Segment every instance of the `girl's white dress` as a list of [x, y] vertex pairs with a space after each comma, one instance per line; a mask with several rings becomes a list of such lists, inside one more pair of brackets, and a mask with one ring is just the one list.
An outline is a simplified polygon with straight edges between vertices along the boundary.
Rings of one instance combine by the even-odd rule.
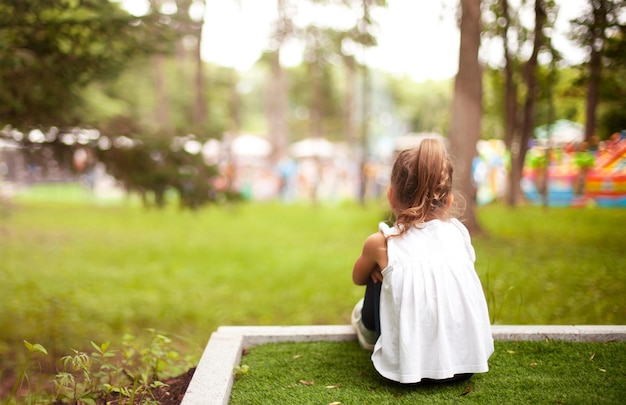
[[482, 286], [474, 268], [475, 254], [467, 229], [457, 219], [445, 220], [433, 220], [410, 229], [401, 237], [388, 237], [397, 233], [397, 229], [381, 224], [380, 229], [387, 238], [388, 266], [382, 271], [383, 279], [380, 301], [380, 316], [381, 334], [375, 345], [372, 357], [373, 365], [382, 376], [401, 383], [416, 383], [424, 378], [435, 379], [446, 379], [458, 374], [488, 372], [488, 360], [494, 349], [487, 306]]

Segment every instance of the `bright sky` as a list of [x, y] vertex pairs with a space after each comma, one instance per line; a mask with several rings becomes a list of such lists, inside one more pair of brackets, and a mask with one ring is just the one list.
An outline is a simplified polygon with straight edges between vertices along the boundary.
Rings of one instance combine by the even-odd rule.
[[[418, 82], [430, 79], [437, 80], [455, 76], [458, 66], [459, 31], [456, 25], [455, 6], [459, 0], [388, 0], [388, 7], [377, 9], [372, 14], [379, 27], [378, 36], [378, 46], [367, 51], [366, 58], [370, 66], [394, 73], [409, 75]], [[203, 59], [242, 70], [249, 69], [268, 45], [271, 26], [276, 17], [276, 0], [206, 0], [205, 21], [202, 51]], [[587, 0], [556, 0], [561, 9], [556, 31], [564, 32], [568, 30], [568, 21], [580, 14]], [[344, 13], [334, 12], [321, 14], [315, 9], [306, 9], [299, 14], [320, 25], [335, 23], [352, 19]], [[574, 47], [561, 35], [555, 34], [553, 39], [557, 48], [561, 50], [568, 61], [578, 64], [584, 56], [581, 50]], [[287, 65], [299, 63], [300, 49], [292, 44], [283, 51], [283, 63]], [[142, 0], [122, 0], [129, 9], [140, 13]], [[489, 48], [482, 51], [489, 53]]]

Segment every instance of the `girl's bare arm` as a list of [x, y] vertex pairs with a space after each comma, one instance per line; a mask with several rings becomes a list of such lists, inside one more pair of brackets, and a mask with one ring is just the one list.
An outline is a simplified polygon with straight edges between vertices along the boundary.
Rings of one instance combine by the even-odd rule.
[[382, 281], [381, 269], [384, 269], [387, 265], [387, 261], [386, 240], [384, 236], [380, 231], [369, 236], [364, 243], [361, 255], [357, 259], [354, 265], [352, 276], [354, 283], [358, 285], [366, 285], [370, 277], [376, 282]]

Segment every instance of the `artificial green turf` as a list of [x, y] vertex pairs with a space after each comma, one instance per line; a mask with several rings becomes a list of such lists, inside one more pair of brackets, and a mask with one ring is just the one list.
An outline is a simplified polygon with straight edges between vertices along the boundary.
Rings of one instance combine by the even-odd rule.
[[234, 405], [251, 404], [443, 404], [458, 403], [485, 404], [623, 404], [626, 397], [626, 343], [578, 343], [554, 341], [532, 342], [506, 342], [496, 341], [494, 353], [490, 359], [490, 372], [483, 374], [477, 374], [468, 381], [447, 385], [433, 385], [406, 387], [387, 382], [373, 369], [368, 352], [363, 351], [356, 342], [279, 343], [251, 347], [240, 363], [249, 367], [247, 373], [239, 373], [232, 390], [230, 403]]

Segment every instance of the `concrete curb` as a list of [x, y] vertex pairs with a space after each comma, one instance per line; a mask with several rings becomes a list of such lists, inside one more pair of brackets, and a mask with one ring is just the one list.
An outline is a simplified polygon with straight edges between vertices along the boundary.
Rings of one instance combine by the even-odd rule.
[[[343, 341], [356, 341], [356, 336], [351, 325], [322, 325], [318, 326], [221, 326], [211, 336], [181, 403], [181, 405], [201, 405], [228, 404], [233, 382], [233, 368], [240, 363], [243, 349], [260, 344], [286, 342]], [[582, 325], [578, 326], [542, 325], [492, 325], [492, 333], [495, 340], [510, 341], [524, 340], [531, 341], [539, 341], [548, 339], [578, 342], [597, 342], [626, 341], [626, 325]]]

